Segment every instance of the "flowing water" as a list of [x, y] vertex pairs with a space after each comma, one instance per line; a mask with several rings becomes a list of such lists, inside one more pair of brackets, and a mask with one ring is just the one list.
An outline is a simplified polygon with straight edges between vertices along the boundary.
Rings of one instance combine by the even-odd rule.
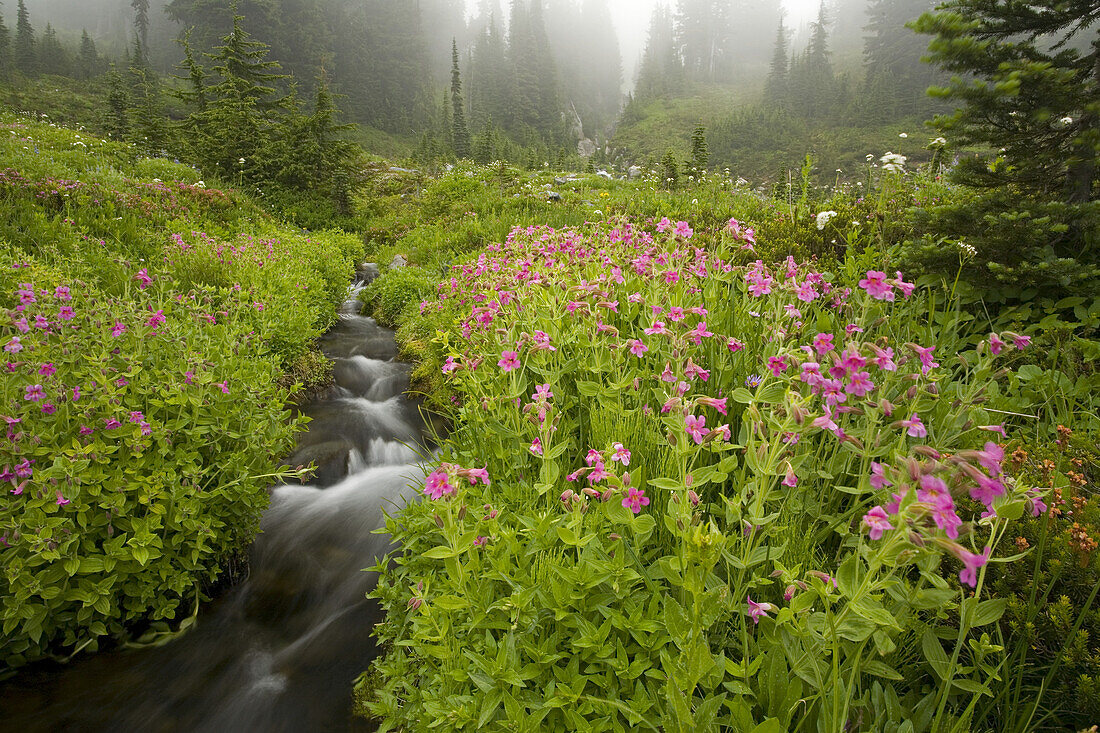
[[397, 511], [414, 493], [410, 485], [423, 476], [416, 453], [430, 448], [417, 401], [407, 397], [410, 366], [394, 360], [396, 348], [392, 332], [357, 314], [359, 281], [341, 310], [339, 321], [322, 341], [322, 350], [335, 361], [335, 383], [327, 394], [302, 408], [313, 419], [288, 462], [291, 466], [316, 461], [319, 469], [310, 486], [276, 487], [251, 552], [248, 578], [206, 609], [190, 632], [159, 648], [107, 652], [65, 665], [50, 663], [25, 670], [0, 687], [0, 720], [9, 731], [123, 731], [294, 732], [370, 730], [368, 725], [351, 717], [351, 684], [377, 652], [369, 631], [382, 615], [377, 605], [364, 597], [377, 581], [375, 572], [362, 572], [389, 549], [389, 538], [371, 531], [383, 525], [383, 510]]

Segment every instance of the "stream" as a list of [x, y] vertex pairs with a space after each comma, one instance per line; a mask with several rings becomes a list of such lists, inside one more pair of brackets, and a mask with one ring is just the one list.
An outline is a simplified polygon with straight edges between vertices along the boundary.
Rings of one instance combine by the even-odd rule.
[[377, 574], [363, 571], [390, 548], [389, 537], [371, 532], [384, 524], [383, 509], [396, 510], [415, 494], [411, 485], [423, 478], [418, 455], [432, 446], [416, 400], [407, 395], [411, 365], [397, 361], [393, 332], [358, 314], [357, 294], [377, 271], [367, 268], [350, 291], [337, 323], [322, 339], [321, 348], [334, 362], [335, 383], [324, 395], [301, 408], [313, 419], [287, 463], [292, 466], [316, 461], [318, 470], [310, 485], [277, 486], [251, 551], [248, 577], [204, 609], [191, 631], [160, 647], [107, 652], [78, 659], [67, 665], [52, 662], [29, 666], [0, 687], [0, 720], [9, 731], [238, 732], [367, 731], [373, 726], [352, 716], [352, 682], [378, 652], [369, 632], [382, 615], [378, 605], [364, 596], [376, 584]]

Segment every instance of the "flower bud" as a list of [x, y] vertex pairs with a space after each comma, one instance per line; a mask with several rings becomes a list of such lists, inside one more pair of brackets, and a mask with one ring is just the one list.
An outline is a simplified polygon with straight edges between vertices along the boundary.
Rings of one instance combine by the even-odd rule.
[[776, 569], [771, 573], [769, 577], [773, 578], [777, 578], [782, 576], [783, 572], [782, 570], [778, 569]]
[[685, 526], [682, 520], [678, 519], [677, 519], [676, 523], [679, 530], [683, 531], [685, 527]]
[[784, 593], [784, 601], [788, 602], [792, 599], [795, 594], [797, 590], [797, 586], [792, 584], [787, 587]]
[[612, 540], [613, 541], [617, 541], [621, 539], [620, 535], [616, 533], [611, 533], [608, 538]]
[[930, 394], [934, 395], [938, 395], [940, 391], [938, 385], [934, 383], [932, 383], [927, 386], [927, 390]]
[[700, 499], [699, 495], [693, 490], [688, 490], [688, 497], [693, 506], [698, 506]]
[[918, 393], [918, 389], [916, 385], [911, 385], [913, 386], [909, 387], [906, 393], [908, 399], [915, 399]]
[[467, 513], [467, 505], [462, 505], [459, 511], [457, 516], [460, 521], [464, 519]]
[[422, 580], [417, 584], [417, 588], [418, 592], [423, 592], [424, 588], [424, 581]]
[[941, 458], [940, 452], [930, 446], [922, 445], [918, 445], [913, 448], [914, 452], [925, 457], [937, 460]]
[[694, 479], [693, 474], [689, 473], [685, 475], [685, 486], [690, 488], [694, 483]]
[[608, 501], [612, 496], [615, 490], [609, 488], [609, 489], [605, 490], [601, 496], [601, 501], [604, 502]]
[[442, 518], [437, 514], [434, 517], [435, 523], [440, 529], [444, 529], [444, 522]]

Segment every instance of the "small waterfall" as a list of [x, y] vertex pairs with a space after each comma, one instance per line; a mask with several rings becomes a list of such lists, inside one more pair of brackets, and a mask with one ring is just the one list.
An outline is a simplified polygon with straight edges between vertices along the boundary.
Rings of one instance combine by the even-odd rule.
[[322, 349], [335, 361], [333, 389], [302, 410], [313, 419], [287, 464], [317, 463], [318, 469], [309, 486], [277, 486], [250, 553], [249, 577], [205, 610], [192, 631], [159, 648], [101, 653], [64, 666], [52, 663], [33, 666], [0, 687], [0, 717], [12, 731], [207, 731], [217, 733], [232, 731], [294, 732], [370, 730], [368, 723], [351, 718], [351, 684], [377, 652], [369, 631], [381, 618], [379, 607], [365, 596], [378, 579], [368, 570], [391, 549], [388, 537], [372, 531], [384, 525], [384, 512], [396, 513], [415, 496], [413, 486], [424, 478], [419, 456], [432, 450], [417, 401], [407, 397], [409, 366], [395, 361], [396, 347], [392, 332], [357, 314], [359, 282], [352, 288], [335, 327], [322, 339]]

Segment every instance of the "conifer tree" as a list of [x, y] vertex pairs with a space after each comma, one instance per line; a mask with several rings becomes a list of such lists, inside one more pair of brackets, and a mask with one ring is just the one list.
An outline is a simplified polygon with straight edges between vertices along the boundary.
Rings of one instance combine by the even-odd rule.
[[700, 123], [695, 128], [691, 137], [692, 145], [692, 167], [697, 171], [701, 172], [706, 170], [709, 160], [709, 152], [706, 137], [706, 128]]
[[677, 53], [673, 31], [674, 25], [672, 17], [668, 10], [658, 4], [654, 10], [651, 17], [646, 46], [638, 69], [635, 87], [635, 99], [643, 101], [664, 96], [679, 85], [683, 75], [683, 66]]
[[127, 92], [122, 76], [112, 65], [107, 74], [108, 93], [107, 100], [107, 112], [105, 116], [105, 130], [110, 137], [117, 141], [127, 140], [130, 131], [129, 116], [129, 100]]
[[38, 68], [35, 34], [29, 20], [29, 15], [24, 0], [18, 0], [16, 34], [13, 49], [13, 57], [15, 69], [28, 76], [36, 75]]
[[62, 76], [68, 76], [71, 72], [71, 59], [68, 51], [60, 42], [52, 25], [48, 23], [38, 44], [36, 54], [38, 58], [38, 71], [41, 73]]
[[[188, 29], [178, 41], [184, 50], [184, 59], [176, 66], [186, 75], [176, 75], [175, 78], [185, 82], [185, 86], [172, 89], [169, 93], [174, 97], [184, 102], [193, 108], [195, 112], [202, 116], [207, 110], [207, 74], [205, 70], [196, 60], [191, 43], [191, 37], [193, 29]], [[186, 127], [193, 128], [192, 121], [190, 117], [185, 122]]]
[[471, 146], [470, 133], [466, 122], [458, 55], [457, 41], [453, 38], [452, 46], [451, 102], [453, 110], [452, 115], [452, 136], [454, 151], [458, 158], [469, 158], [471, 154]]
[[963, 236], [979, 250], [975, 262], [985, 265], [984, 277], [990, 274], [1016, 286], [1028, 283], [1046, 286], [1053, 293], [1075, 288], [1096, 291], [1100, 282], [1100, 58], [1100, 38], [1095, 30], [1100, 19], [1100, 0], [1067, 0], [1055, 3], [991, 3], [984, 0], [949, 0], [935, 13], [925, 13], [913, 26], [918, 32], [934, 36], [928, 50], [932, 62], [953, 76], [948, 84], [930, 91], [954, 104], [954, 113], [936, 116], [934, 123], [951, 145], [974, 145], [999, 153], [964, 157], [952, 173], [954, 180], [981, 194], [961, 203], [951, 202], [935, 210], [933, 227], [954, 237]]
[[101, 63], [99, 55], [94, 42], [89, 35], [86, 29], [83, 29], [78, 60], [78, 74], [81, 79], [87, 80], [97, 76], [101, 73]]
[[0, 79], [6, 79], [10, 77], [12, 71], [11, 42], [10, 31], [4, 23], [2, 15], [0, 15]]
[[134, 20], [134, 26], [141, 43], [141, 47], [147, 51], [148, 46], [149, 13], [150, 5], [149, 0], [131, 0], [131, 6], [135, 13]]
[[230, 6], [233, 17], [231, 29], [214, 52], [206, 55], [212, 62], [214, 75], [218, 81], [205, 90], [206, 110], [192, 112], [193, 122], [201, 133], [191, 143], [201, 166], [229, 177], [245, 172], [256, 173], [266, 162], [260, 159], [286, 104], [286, 98], [277, 93], [277, 85], [287, 76], [277, 73], [280, 64], [266, 59], [270, 48], [264, 43], [253, 40], [243, 27], [243, 16], [238, 13], [236, 1]]
[[773, 53], [765, 88], [765, 103], [769, 106], [775, 108], [785, 108], [789, 100], [788, 78], [790, 69], [788, 50], [787, 32], [781, 15], [778, 25]]

